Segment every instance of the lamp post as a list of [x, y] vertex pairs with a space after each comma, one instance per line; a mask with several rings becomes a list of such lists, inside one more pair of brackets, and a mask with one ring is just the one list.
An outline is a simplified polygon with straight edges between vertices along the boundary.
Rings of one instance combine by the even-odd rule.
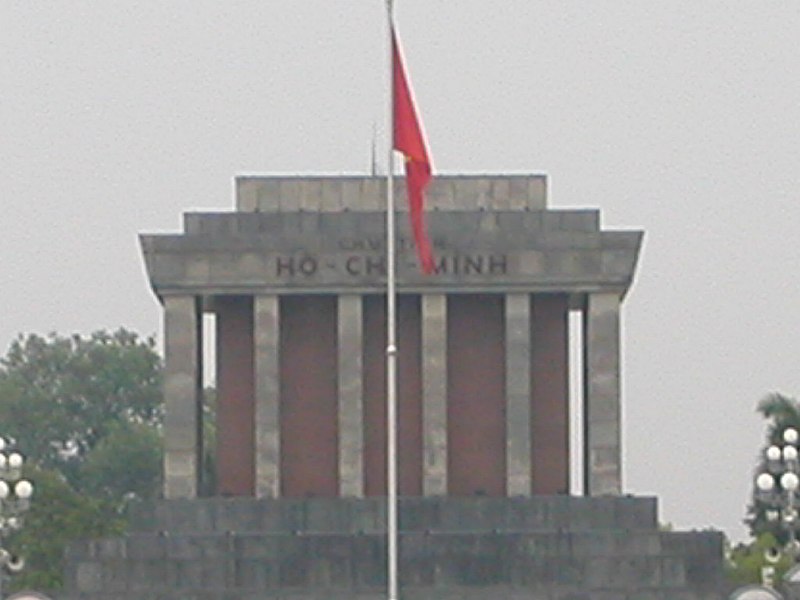
[[[769, 445], [765, 452], [765, 470], [757, 474], [755, 481], [757, 499], [766, 505], [765, 516], [768, 522], [774, 523], [786, 532], [788, 539], [783, 551], [795, 562], [800, 558], [800, 542], [798, 542], [798, 488], [800, 488], [800, 462], [798, 458], [798, 446], [800, 442], [800, 435], [795, 428], [787, 428], [782, 432], [780, 444]], [[771, 584], [774, 573], [774, 566], [769, 566], [762, 569], [762, 577], [765, 584]], [[773, 565], [780, 559], [780, 551], [768, 551], [766, 558]]]
[[32, 483], [22, 478], [23, 456], [11, 448], [7, 440], [0, 436], [0, 600], [3, 598], [3, 586], [6, 578], [22, 570], [24, 566], [24, 559], [11, 553], [5, 546], [6, 541], [8, 536], [22, 527], [23, 521], [23, 514], [30, 508], [30, 499], [34, 490]]

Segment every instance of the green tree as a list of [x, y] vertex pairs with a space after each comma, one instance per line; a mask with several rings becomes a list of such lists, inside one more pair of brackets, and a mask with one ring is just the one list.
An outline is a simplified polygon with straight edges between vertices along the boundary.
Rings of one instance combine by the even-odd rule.
[[78, 476], [83, 492], [91, 497], [118, 504], [121, 510], [130, 498], [150, 499], [156, 496], [161, 486], [162, 438], [160, 433], [154, 426], [138, 423], [118, 423], [96, 445], [87, 455], [80, 468]]
[[[100, 331], [87, 336], [19, 336], [0, 363], [0, 435], [12, 438], [32, 467], [30, 474], [36, 489], [24, 529], [12, 540], [29, 564], [16, 581], [16, 587], [57, 588], [61, 585], [63, 552], [70, 540], [114, 535], [124, 530], [127, 504], [130, 500], [156, 498], [161, 489], [162, 439], [162, 362], [151, 339], [143, 339], [124, 329], [111, 333]], [[211, 494], [214, 488], [215, 389], [207, 388], [204, 395], [204, 435], [206, 442], [203, 491]]]
[[26, 567], [19, 575], [13, 578], [11, 588], [16, 589], [30, 588], [50, 590], [60, 588], [63, 582], [63, 552], [68, 542], [77, 539], [118, 535], [124, 531], [125, 521], [118, 515], [112, 515], [102, 501], [78, 494], [59, 473], [49, 470], [32, 468], [27, 470], [26, 476], [35, 482], [36, 487], [30, 510], [25, 517], [25, 526], [9, 541], [12, 551], [25, 559]]
[[[776, 539], [771, 533], [765, 532], [749, 543], [741, 543], [730, 550], [728, 554], [727, 568], [728, 578], [734, 585], [739, 586], [762, 583], [762, 572], [765, 567], [771, 567], [775, 569], [773, 577], [776, 582], [781, 581], [783, 576], [793, 565], [791, 558], [785, 553], [779, 554], [780, 545]], [[780, 557], [775, 563], [767, 560], [767, 553]]]
[[[782, 435], [784, 430], [790, 427], [800, 430], [800, 403], [794, 398], [777, 393], [771, 393], [761, 400], [757, 407], [757, 411], [768, 421], [764, 445], [759, 453], [755, 473], [764, 472], [766, 468], [766, 460], [765, 456], [766, 448], [772, 445], [783, 445]], [[766, 531], [776, 538], [779, 543], [784, 544], [788, 541], [788, 533], [779, 521], [771, 521], [765, 516], [768, 506], [760, 497], [754, 485], [745, 521], [749, 527], [751, 535], [756, 538]]]
[[19, 336], [0, 363], [0, 435], [13, 439], [18, 449], [26, 456], [35, 490], [24, 528], [10, 541], [27, 560], [25, 571], [15, 578], [14, 586], [52, 589], [61, 586], [63, 553], [70, 540], [119, 534], [125, 527], [124, 510], [130, 498], [152, 498], [160, 491], [162, 402], [161, 395], [162, 364], [151, 339], [141, 339], [134, 333], [121, 329], [112, 333], [102, 331], [86, 336]]
[[152, 339], [140, 339], [136, 334], [124, 329], [111, 333], [100, 331], [85, 337], [78, 336], [64, 337], [52, 334], [45, 338], [35, 335], [21, 336], [13, 342], [5, 358], [0, 361], [0, 419], [2, 434], [16, 439], [21, 451], [41, 466], [59, 471], [80, 491], [81, 467], [95, 447], [110, 434], [121, 435], [120, 431], [133, 424], [158, 428], [162, 419], [161, 385], [162, 365]]
[[761, 413], [764, 418], [769, 420], [766, 437], [768, 445], [782, 443], [782, 433], [786, 428], [791, 427], [800, 430], [800, 404], [796, 399], [777, 393], [771, 393], [761, 400], [758, 405], [757, 411]]

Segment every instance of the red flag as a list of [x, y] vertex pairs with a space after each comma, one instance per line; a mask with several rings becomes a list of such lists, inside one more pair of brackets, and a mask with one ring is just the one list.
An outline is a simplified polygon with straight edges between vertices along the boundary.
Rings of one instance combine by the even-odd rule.
[[426, 275], [434, 271], [434, 264], [431, 244], [427, 235], [424, 214], [424, 190], [432, 178], [432, 169], [425, 141], [413, 101], [396, 35], [392, 28], [393, 64], [393, 107], [394, 149], [404, 154], [410, 218], [413, 233], [421, 268]]

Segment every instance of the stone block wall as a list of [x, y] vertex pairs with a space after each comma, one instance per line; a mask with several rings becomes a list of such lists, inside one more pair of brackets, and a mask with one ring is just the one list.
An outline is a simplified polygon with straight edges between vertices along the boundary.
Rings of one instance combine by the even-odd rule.
[[[330, 212], [383, 210], [386, 199], [386, 181], [384, 177], [347, 176], [241, 176], [236, 178], [236, 206], [238, 212]], [[547, 202], [547, 176], [526, 174], [504, 175], [437, 175], [426, 190], [426, 205], [429, 210], [480, 210], [489, 209], [522, 210], [545, 209]], [[405, 176], [394, 179], [394, 191], [399, 211], [407, 210]]]
[[[402, 598], [410, 600], [524, 598], [531, 600], [706, 600], [722, 598], [722, 534], [713, 533], [675, 533], [658, 531], [654, 499], [622, 497], [540, 497], [505, 499], [480, 498], [448, 499], [436, 498], [404, 499], [401, 504], [400, 582]], [[130, 533], [122, 538], [87, 541], [71, 545], [67, 556], [66, 589], [59, 600], [158, 600], [177, 597], [183, 600], [283, 599], [314, 600], [341, 598], [369, 600], [385, 597], [386, 570], [383, 502], [379, 499], [357, 500], [326, 499], [286, 500], [213, 499], [186, 501], [165, 501], [136, 507]]]

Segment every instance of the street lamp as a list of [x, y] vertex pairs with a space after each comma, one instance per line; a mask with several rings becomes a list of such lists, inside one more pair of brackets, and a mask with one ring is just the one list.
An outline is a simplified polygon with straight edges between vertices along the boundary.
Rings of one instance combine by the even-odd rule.
[[6, 540], [8, 536], [22, 527], [24, 514], [29, 508], [34, 489], [31, 482], [22, 478], [22, 468], [25, 460], [20, 453], [13, 450], [7, 440], [0, 436], [0, 600], [3, 596], [3, 583], [7, 577], [21, 571], [24, 566], [24, 559], [11, 553], [5, 546]]
[[795, 428], [787, 428], [782, 432], [781, 443], [769, 446], [765, 452], [765, 464], [766, 470], [758, 474], [755, 481], [758, 499], [766, 505], [765, 516], [768, 522], [775, 523], [785, 530], [788, 535], [786, 551], [795, 562], [800, 556], [800, 543], [797, 538], [798, 529], [800, 525], [798, 521], [798, 490], [800, 486], [800, 464], [798, 448], [800, 444], [800, 435]]

